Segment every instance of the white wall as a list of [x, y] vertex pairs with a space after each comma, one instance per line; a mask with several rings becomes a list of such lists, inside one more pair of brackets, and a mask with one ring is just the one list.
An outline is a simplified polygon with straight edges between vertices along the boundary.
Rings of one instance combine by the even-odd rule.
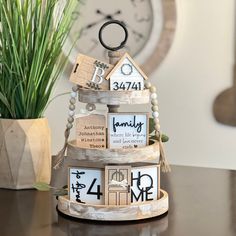
[[[175, 39], [172, 47], [167, 57], [158, 70], [152, 75], [151, 80], [158, 88], [158, 92], [160, 107], [160, 118], [163, 132], [170, 136], [170, 141], [167, 143], [166, 148], [169, 160], [172, 164], [214, 167], [236, 169], [236, 128], [225, 126], [215, 122], [212, 112], [212, 105], [215, 97], [224, 89], [232, 85], [232, 74], [234, 50], [233, 41], [234, 37], [233, 33], [234, 23], [234, 0], [177, 0], [177, 5], [178, 21]], [[57, 152], [63, 143], [63, 132], [67, 117], [68, 103], [68, 96], [64, 96], [57, 99], [51, 104], [46, 113], [52, 129], [53, 141], [53, 153]], [[70, 90], [71, 85], [66, 78], [62, 78], [58, 84], [55, 93], [56, 94]], [[149, 110], [146, 106], [141, 107], [135, 106], [135, 110]]]

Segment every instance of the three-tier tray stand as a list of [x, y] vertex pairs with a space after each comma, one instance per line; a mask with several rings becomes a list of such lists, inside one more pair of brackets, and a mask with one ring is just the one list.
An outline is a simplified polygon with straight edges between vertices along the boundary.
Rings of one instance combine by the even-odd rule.
[[[161, 189], [159, 189], [159, 197], [151, 201], [147, 201], [132, 203], [128, 205], [92, 205], [84, 203], [80, 203], [70, 200], [68, 195], [58, 197], [58, 210], [64, 214], [73, 217], [81, 219], [104, 221], [126, 221], [146, 219], [159, 216], [167, 212], [169, 207], [168, 198], [168, 193]], [[129, 165], [132, 167], [139, 166], [144, 166], [148, 164], [158, 164], [160, 155], [160, 148], [159, 141], [154, 141], [150, 140], [148, 146], [129, 149], [90, 149], [78, 147], [76, 144], [76, 140], [68, 141], [67, 152], [67, 158], [71, 160], [79, 167], [98, 167], [103, 168], [108, 165], [122, 166]], [[80, 87], [78, 89], [78, 100], [83, 103], [92, 104], [100, 104], [107, 105], [109, 113], [117, 113], [120, 105], [148, 104], [150, 100], [150, 93], [148, 89], [133, 91], [121, 91], [99, 90], [93, 90]], [[114, 64], [118, 61], [122, 54], [119, 50], [108, 52], [110, 64]], [[160, 176], [159, 174], [158, 182], [159, 188], [160, 188]]]

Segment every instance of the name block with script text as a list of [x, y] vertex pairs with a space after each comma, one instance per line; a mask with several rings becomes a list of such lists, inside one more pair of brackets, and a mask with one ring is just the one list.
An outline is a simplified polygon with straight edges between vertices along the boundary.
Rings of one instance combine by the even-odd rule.
[[103, 114], [87, 114], [89, 115], [84, 114], [80, 114], [76, 119], [76, 142], [78, 147], [92, 149], [105, 149], [106, 147], [106, 116]]
[[146, 146], [148, 143], [148, 113], [109, 113], [108, 116], [108, 147], [111, 148], [134, 148]]

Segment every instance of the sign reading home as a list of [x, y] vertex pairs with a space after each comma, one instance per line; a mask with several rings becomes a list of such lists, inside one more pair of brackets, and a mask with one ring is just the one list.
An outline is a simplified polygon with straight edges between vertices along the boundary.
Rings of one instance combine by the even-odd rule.
[[70, 81], [79, 85], [85, 88], [87, 88], [95, 90], [107, 90], [109, 86], [109, 85], [108, 81], [104, 79], [114, 66], [109, 64], [90, 57], [80, 54], [79, 55], [76, 64], [75, 64], [70, 77]]
[[101, 114], [93, 114], [85, 115], [81, 114], [81, 116], [77, 117], [76, 120], [76, 142], [78, 147], [92, 149], [105, 149], [106, 147], [106, 119], [105, 115]]
[[143, 202], [148, 201], [157, 200], [160, 196], [160, 169], [159, 165], [151, 165], [153, 166], [134, 167], [132, 168], [131, 179], [131, 203]]
[[108, 147], [111, 148], [134, 148], [146, 146], [148, 142], [148, 113], [109, 113], [108, 116]]
[[99, 205], [104, 204], [104, 195], [102, 191], [103, 191], [104, 187], [104, 171], [101, 169], [90, 168], [78, 167], [73, 167], [69, 168], [69, 199], [76, 202], [81, 203], [92, 204]]

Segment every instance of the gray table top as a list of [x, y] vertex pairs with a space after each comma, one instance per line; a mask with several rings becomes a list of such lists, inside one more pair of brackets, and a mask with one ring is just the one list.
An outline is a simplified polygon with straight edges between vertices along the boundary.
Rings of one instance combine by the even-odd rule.
[[[162, 175], [161, 184], [162, 188], [168, 191], [170, 199], [170, 208], [168, 214], [163, 217], [137, 222], [120, 224], [102, 223], [74, 220], [59, 214], [56, 210], [56, 200], [51, 192], [39, 192], [35, 190], [27, 190], [17, 191], [0, 189], [0, 236], [39, 236], [45, 236], [52, 235], [61, 236], [65, 235], [102, 236], [115, 235], [144, 236], [154, 235], [185, 236], [198, 236], [203, 235], [226, 236], [236, 235], [236, 171], [192, 167], [172, 166], [172, 173]], [[66, 180], [65, 171], [58, 171], [53, 173], [53, 181], [54, 186]]]

